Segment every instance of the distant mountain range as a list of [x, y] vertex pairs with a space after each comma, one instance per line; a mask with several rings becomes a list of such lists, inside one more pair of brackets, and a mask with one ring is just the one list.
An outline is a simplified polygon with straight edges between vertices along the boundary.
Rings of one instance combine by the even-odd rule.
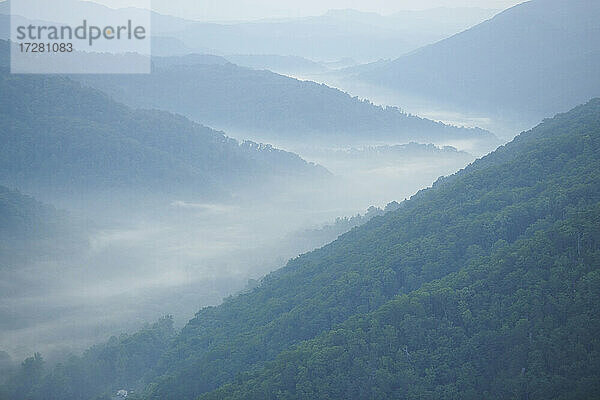
[[391, 61], [378, 62], [355, 70], [358, 79], [406, 94], [428, 99], [439, 104], [446, 104], [472, 113], [481, 112], [498, 117], [507, 117], [535, 121], [600, 95], [600, 41], [594, 39], [600, 37], [600, 3], [589, 0], [562, 1], [558, 0], [533, 0], [513, 7], [470, 29]]
[[183, 31], [169, 34], [179, 39], [192, 49], [200, 49], [219, 54], [268, 54], [301, 56], [316, 61], [329, 61], [350, 57], [360, 62], [372, 61], [383, 58], [395, 57], [424, 45], [444, 38], [465, 29], [493, 16], [497, 11], [474, 8], [459, 8], [401, 12], [388, 16], [352, 10], [333, 10], [321, 16], [287, 19], [275, 19], [249, 22], [227, 23], [202, 23], [188, 24]]
[[[149, 14], [146, 10], [130, 7], [116, 9], [91, 1], [72, 0], [72, 1], [65, 0], [65, 1], [56, 2], [53, 7], [44, 10], [45, 13], [44, 20], [55, 22], [65, 22], [73, 16], [78, 18], [82, 15], [88, 15], [101, 20], [106, 20], [115, 19], [114, 17], [126, 13], [130, 18], [134, 19], [142, 17], [144, 18]], [[152, 32], [156, 35], [165, 35], [183, 29], [189, 24], [195, 23], [193, 21], [154, 12], [150, 13]], [[0, 14], [5, 16], [10, 15], [10, 0], [0, 1]], [[0, 30], [0, 33], [5, 34], [5, 31]]]
[[[424, 45], [444, 38], [474, 25], [494, 15], [498, 11], [478, 8], [440, 8], [421, 11], [405, 11], [387, 16], [353, 10], [332, 10], [321, 16], [284, 19], [270, 19], [247, 22], [200, 22], [151, 12], [152, 35], [159, 39], [155, 49], [159, 55], [181, 55], [183, 51], [209, 53], [221, 55], [238, 54], [297, 56], [319, 61], [333, 61], [343, 58], [354, 58], [360, 63], [395, 57]], [[88, 1], [63, 2], [51, 10], [47, 11], [44, 20], [62, 22], [69, 15], [92, 15], [99, 19], [108, 20], [125, 12], [133, 18], [145, 16], [143, 10], [134, 8], [114, 9]], [[9, 2], [0, 2], [0, 14], [9, 15]], [[7, 35], [0, 28], [0, 38], [7, 39]]]

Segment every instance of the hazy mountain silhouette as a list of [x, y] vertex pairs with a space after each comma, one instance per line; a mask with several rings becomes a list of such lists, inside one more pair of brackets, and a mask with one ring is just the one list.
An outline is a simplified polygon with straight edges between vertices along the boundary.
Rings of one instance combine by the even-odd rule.
[[64, 77], [11, 75], [5, 70], [0, 70], [0, 113], [1, 117], [0, 182], [31, 193], [88, 192], [105, 189], [151, 191], [155, 193], [193, 193], [206, 196], [222, 195], [244, 186], [265, 183], [272, 179], [328, 176], [324, 168], [308, 164], [296, 155], [251, 142], [240, 143], [219, 132], [166, 112], [133, 110], [114, 101], [104, 94]]
[[563, 1], [557, 0], [533, 0], [508, 9], [493, 18], [457, 35], [415, 51], [392, 61], [376, 63], [362, 68], [358, 75], [360, 79], [405, 93], [427, 98], [440, 103], [450, 104], [471, 112], [481, 111], [501, 116], [508, 114], [528, 120], [537, 120], [590, 99], [600, 94], [600, 41], [590, 39], [600, 37], [600, 2], [588, 0]]
[[180, 113], [196, 121], [231, 133], [240, 137], [256, 137], [269, 142], [283, 140], [324, 142], [342, 144], [357, 142], [387, 141], [394, 143], [407, 143], [411, 141], [444, 144], [465, 141], [472, 141], [489, 150], [499, 144], [493, 134], [484, 130], [459, 128], [406, 114], [396, 108], [380, 107], [325, 85], [307, 81], [302, 81], [267, 71], [254, 70], [227, 63], [218, 58], [211, 62], [211, 57], [191, 55], [172, 59], [161, 59], [156, 62], [152, 73], [147, 75], [86, 75], [73, 77], [94, 87], [133, 107], [154, 108]]

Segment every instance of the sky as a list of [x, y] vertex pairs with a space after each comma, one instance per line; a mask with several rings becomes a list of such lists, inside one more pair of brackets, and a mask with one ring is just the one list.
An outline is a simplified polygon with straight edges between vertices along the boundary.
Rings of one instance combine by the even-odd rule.
[[[388, 14], [403, 10], [419, 10], [440, 7], [472, 7], [496, 9], [504, 9], [523, 2], [518, 0], [251, 0], [152, 0], [152, 9], [158, 12], [191, 19], [209, 21], [240, 20], [252, 20], [264, 18], [293, 17], [320, 15], [331, 9], [353, 9]], [[143, 6], [149, 0], [93, 0], [97, 2], [115, 8], [130, 6]]]

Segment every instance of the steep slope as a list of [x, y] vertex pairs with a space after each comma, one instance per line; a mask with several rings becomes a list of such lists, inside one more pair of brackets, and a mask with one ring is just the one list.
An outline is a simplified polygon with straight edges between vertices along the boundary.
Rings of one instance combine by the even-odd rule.
[[600, 3], [589, 0], [579, 0], [566, 2], [558, 0], [532, 0], [509, 9], [489, 20], [461, 33], [403, 56], [393, 61], [376, 63], [358, 75], [360, 79], [405, 93], [456, 106], [461, 109], [491, 113], [497, 116], [504, 116], [508, 113], [526, 119], [539, 119], [584, 102], [600, 94], [600, 42], [594, 39], [600, 35]]
[[400, 296], [370, 314], [358, 316], [310, 341], [282, 354], [265, 368], [245, 374], [238, 381], [202, 398], [207, 399], [335, 399], [393, 398], [414, 399], [430, 398], [491, 399], [521, 398], [538, 399], [596, 398], [599, 392], [600, 342], [597, 336], [600, 320], [596, 311], [600, 301], [600, 281], [598, 239], [600, 235], [600, 206], [596, 204], [567, 211], [564, 217], [543, 227], [537, 225], [533, 234], [512, 244], [498, 243], [489, 256], [475, 257], [461, 270], [409, 294]]
[[[489, 148], [498, 145], [496, 138], [487, 131], [452, 127], [403, 113], [395, 108], [382, 108], [348, 95], [336, 89], [309, 81], [302, 81], [265, 71], [258, 71], [233, 65], [217, 63], [210, 65], [203, 62], [195, 65], [169, 65], [162, 59], [159, 65], [155, 65], [152, 74], [132, 76], [114, 75], [76, 77], [86, 84], [99, 89], [130, 106], [161, 109], [182, 114], [196, 121], [231, 132], [243, 137], [259, 136], [261, 140], [276, 141], [307, 141], [337, 143], [386, 141], [397, 143], [413, 141], [442, 143], [473, 140]], [[177, 60], [187, 64], [186, 57]]]
[[[153, 380], [141, 397], [161, 399], [193, 399], [205, 393], [208, 398], [507, 398], [593, 398], [598, 383], [598, 290], [600, 194], [600, 98], [520, 134], [513, 142], [401, 204], [398, 209], [347, 233], [328, 246], [290, 261], [286, 267], [266, 277], [256, 289], [228, 300], [220, 306], [202, 309], [183, 329], [155, 367], [142, 380]], [[24, 396], [35, 400], [48, 398], [44, 393], [69, 393], [71, 379], [80, 379], [76, 369], [59, 369], [42, 378], [43, 389], [30, 383]], [[73, 396], [64, 394], [65, 399], [96, 398], [96, 391]], [[137, 387], [140, 374], [120, 384]]]
[[[436, 390], [472, 388], [467, 397], [474, 397], [494, 388], [478, 381], [490, 378], [516, 380], [523, 367], [525, 375], [532, 365], [507, 359], [522, 357], [522, 336], [517, 337], [513, 349], [509, 340], [497, 344], [493, 340], [506, 324], [505, 335], [519, 332], [529, 338], [528, 322], [521, 323], [527, 302], [508, 309], [512, 298], [542, 300], [552, 296], [554, 284], [568, 285], [556, 288], [561, 303], [535, 303], [526, 317], [532, 320], [531, 335], [546, 351], [580, 343], [590, 355], [590, 367], [568, 370], [585, 361], [580, 350], [571, 352], [563, 363], [544, 364], [544, 353], [524, 353], [537, 363], [532, 379], [545, 390], [553, 389], [541, 379], [554, 375], [563, 380], [575, 375], [581, 384], [596, 374], [598, 343], [588, 339], [594, 328], [577, 328], [567, 324], [566, 310], [577, 309], [574, 319], [583, 320], [599, 306], [597, 292], [585, 290], [597, 284], [599, 244], [597, 226], [600, 192], [600, 98], [545, 122], [497, 151], [403, 203], [399, 209], [346, 234], [328, 246], [290, 261], [284, 268], [266, 277], [256, 290], [226, 301], [221, 306], [203, 309], [187, 324], [155, 370], [159, 377], [150, 388], [149, 399], [191, 399], [232, 381], [242, 372], [256, 368], [303, 341], [325, 334], [316, 342], [303, 345], [287, 359], [299, 362], [279, 371], [284, 358], [279, 359], [266, 370], [243, 376], [236, 385], [216, 394], [216, 398], [242, 395], [301, 398], [317, 393], [318, 377], [327, 380], [341, 374], [338, 390], [347, 390], [351, 398], [370, 397], [347, 382], [356, 375], [373, 386], [372, 397], [377, 398], [377, 359], [342, 370], [343, 352], [336, 348], [333, 354], [325, 355], [310, 351], [331, 346], [326, 332], [354, 316], [362, 315], [341, 328], [353, 332], [361, 321], [373, 320], [399, 302], [400, 312], [394, 321], [408, 320], [391, 337], [416, 327], [415, 334], [399, 344], [365, 340], [361, 341], [359, 331], [355, 345], [364, 347], [365, 355], [393, 354], [388, 363], [401, 365], [404, 345], [409, 353], [428, 361], [415, 367], [419, 385], [411, 396], [421, 396]], [[461, 302], [460, 316], [475, 319], [468, 336], [496, 350], [485, 355], [492, 358], [504, 350], [511, 351], [481, 375], [469, 375], [470, 368], [485, 366], [484, 359], [470, 358], [467, 351], [447, 360], [449, 368], [435, 370], [435, 350], [444, 339], [445, 324], [437, 330], [428, 318], [456, 318], [450, 304], [445, 312], [442, 301], [430, 302], [424, 310], [417, 305], [427, 291], [448, 290], [450, 295], [459, 288], [471, 285], [500, 285], [502, 308], [489, 310], [501, 317], [499, 321], [481, 315], [493, 301], [474, 304], [470, 314]], [[413, 318], [403, 313], [407, 297], [385, 305], [396, 296], [417, 291], [426, 283], [446, 278], [409, 296], [416, 301]], [[457, 358], [465, 361], [460, 377], [476, 380], [451, 386], [451, 377], [439, 375], [454, 369]], [[320, 368], [311, 375], [301, 365], [308, 358]], [[387, 377], [381, 376], [395, 385], [385, 393], [393, 393], [402, 376]], [[557, 269], [551, 284], [544, 283], [553, 264]], [[547, 314], [549, 339], [539, 330]], [[510, 272], [510, 282], [493, 274], [497, 270]], [[487, 336], [481, 324], [487, 320], [494, 335]], [[474, 342], [459, 342], [469, 350], [479, 351]], [[428, 339], [422, 329], [427, 328], [441, 334]], [[529, 295], [524, 289], [537, 284], [541, 286]], [[294, 382], [305, 384], [308, 392], [302, 394], [302, 386], [294, 387]], [[455, 279], [464, 279], [464, 286], [456, 286]], [[329, 394], [333, 398], [340, 397], [340, 391]], [[572, 381], [560, 393], [567, 394]], [[537, 256], [553, 248], [544, 258]]]
[[241, 144], [219, 132], [191, 122], [185, 118], [158, 111], [135, 111], [113, 101], [102, 93], [65, 78], [12, 75], [2, 69], [0, 77], [0, 139], [3, 145], [0, 149], [0, 182], [31, 193], [90, 193], [96, 190], [123, 190], [160, 193], [192, 193], [207, 197], [225, 195], [243, 187], [282, 178], [327, 176], [323, 168], [308, 164], [296, 155], [277, 150], [270, 146], [247, 142]]

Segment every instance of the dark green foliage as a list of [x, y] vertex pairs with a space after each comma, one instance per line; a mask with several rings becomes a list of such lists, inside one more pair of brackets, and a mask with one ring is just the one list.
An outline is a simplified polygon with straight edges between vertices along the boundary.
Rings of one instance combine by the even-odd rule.
[[[409, 294], [400, 296], [370, 314], [358, 316], [313, 340], [281, 354], [263, 369], [244, 374], [236, 382], [202, 398], [209, 399], [391, 399], [506, 399], [597, 398], [600, 394], [599, 372], [600, 368], [600, 318], [596, 312], [600, 301], [600, 203], [589, 209], [569, 209], [564, 217], [545, 229], [535, 229], [531, 236], [509, 245], [505, 242], [498, 242], [489, 256], [475, 257], [461, 270]], [[575, 237], [586, 238], [579, 243]]]
[[542, 398], [550, 392], [557, 397], [592, 397], [598, 380], [598, 321], [593, 315], [599, 304], [597, 295], [600, 236], [598, 231], [600, 190], [600, 100], [596, 100], [547, 121], [496, 152], [406, 201], [399, 210], [372, 220], [321, 249], [292, 260], [286, 267], [266, 277], [258, 288], [215, 307], [204, 309], [186, 326], [155, 370], [159, 376], [149, 388], [149, 399], [189, 399], [235, 381], [213, 397], [298, 398], [383, 398], [387, 397], [436, 398], [528, 398]]
[[110, 395], [121, 389], [135, 389], [143, 385], [145, 375], [157, 361], [160, 356], [166, 349], [174, 334], [172, 317], [168, 316], [134, 334], [111, 338], [108, 342], [95, 346], [88, 350], [80, 357], [73, 356], [65, 362], [45, 372], [43, 360], [39, 354], [24, 361], [21, 367], [5, 388], [12, 400], [26, 399], [31, 400], [80, 399], [92, 399]]

